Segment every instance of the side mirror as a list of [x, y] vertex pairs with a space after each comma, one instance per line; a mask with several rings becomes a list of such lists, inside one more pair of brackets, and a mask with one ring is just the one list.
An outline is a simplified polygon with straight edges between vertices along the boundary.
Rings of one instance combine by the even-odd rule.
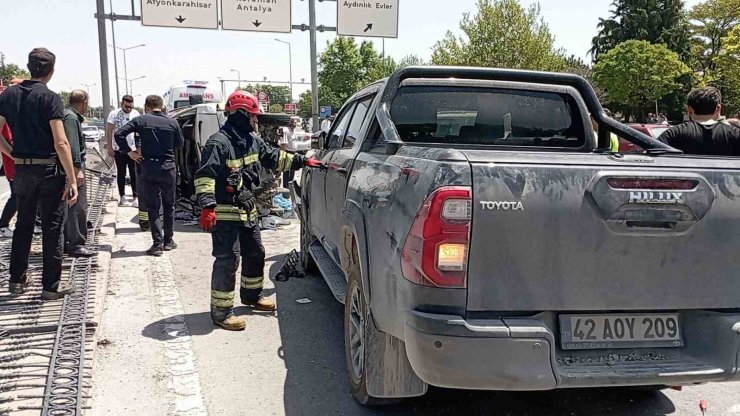
[[324, 132], [322, 131], [319, 135], [318, 145], [318, 149], [325, 149], [326, 147], [326, 140], [327, 136], [326, 132]]

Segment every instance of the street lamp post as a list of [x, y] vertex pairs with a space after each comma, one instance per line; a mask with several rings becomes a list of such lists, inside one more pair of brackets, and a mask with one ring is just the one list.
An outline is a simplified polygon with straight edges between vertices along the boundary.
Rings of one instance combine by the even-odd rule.
[[[126, 54], [127, 50], [133, 49], [146, 46], [145, 44], [138, 44], [140, 45], [130, 46], [132, 47], [123, 48], [113, 45], [109, 45], [117, 49], [123, 51], [124, 69], [124, 79], [128, 81], [127, 68], [127, 63]], [[126, 94], [130, 94], [128, 87], [128, 84], [126, 84]], [[116, 51], [114, 51], [115, 55]]]
[[[80, 84], [86, 87], [87, 94], [88, 96], [88, 101], [90, 98], [90, 87], [95, 86], [97, 85], [94, 83], [92, 84]], [[89, 106], [89, 111], [91, 118], [93, 115], [92, 107], [90, 104]]]
[[241, 80], [240, 71], [233, 69], [232, 69], [229, 71], [237, 73], [237, 77], [239, 81], [237, 89], [238, 88], [240, 88], [241, 84], [240, 86]]
[[[127, 81], [130, 83], [130, 93], [128, 94], [133, 94], [133, 82], [141, 79], [146, 78], [146, 76], [142, 76], [137, 78], [135, 78]], [[127, 91], [129, 91], [128, 84], [127, 86]]]
[[292, 47], [290, 42], [285, 41], [275, 38], [276, 41], [287, 45], [289, 50], [289, 67], [290, 97], [290, 101], [292, 104], [293, 100], [293, 81], [292, 74], [293, 76], [292, 69]]

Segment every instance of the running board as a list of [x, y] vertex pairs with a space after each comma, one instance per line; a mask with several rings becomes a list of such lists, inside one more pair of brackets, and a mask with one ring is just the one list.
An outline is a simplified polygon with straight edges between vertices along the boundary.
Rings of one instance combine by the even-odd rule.
[[347, 284], [345, 276], [342, 270], [340, 269], [321, 245], [319, 241], [314, 241], [309, 248], [309, 252], [317, 265], [334, 296], [340, 303], [344, 304], [346, 288]]

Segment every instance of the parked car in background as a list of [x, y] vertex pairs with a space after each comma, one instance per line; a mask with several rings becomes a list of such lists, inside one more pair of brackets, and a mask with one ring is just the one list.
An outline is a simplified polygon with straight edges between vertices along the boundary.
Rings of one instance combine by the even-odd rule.
[[89, 126], [83, 126], [82, 131], [84, 137], [86, 141], [91, 142], [95, 142], [99, 140], [103, 135], [103, 131], [96, 126], [92, 126], [88, 125]]
[[[628, 124], [628, 126], [636, 130], [653, 138], [658, 139], [659, 136], [671, 127], [670, 125], [660, 124]], [[620, 138], [620, 142], [619, 151], [625, 153], [637, 153], [644, 152], [642, 148], [624, 139]]]

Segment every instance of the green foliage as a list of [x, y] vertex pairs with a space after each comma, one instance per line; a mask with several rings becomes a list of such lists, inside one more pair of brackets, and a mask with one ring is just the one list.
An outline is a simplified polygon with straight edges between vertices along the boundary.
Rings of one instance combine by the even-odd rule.
[[689, 14], [692, 25], [692, 65], [702, 83], [711, 82], [716, 75], [714, 72], [717, 68], [717, 58], [722, 52], [725, 38], [729, 36], [731, 31], [740, 23], [740, 0], [708, 0], [695, 6]]
[[311, 92], [312, 91], [308, 90], [301, 94], [300, 94], [298, 106], [298, 116], [302, 118], [310, 118], [312, 110], [312, 101]]
[[563, 72], [572, 73], [580, 76], [586, 79], [594, 89], [599, 100], [603, 103], [606, 101], [607, 97], [603, 90], [602, 90], [596, 86], [593, 80], [593, 73], [592, 66], [587, 63], [582, 59], [572, 55], [565, 59], [565, 68]]
[[451, 65], [514, 68], [521, 69], [559, 71], [565, 69], [564, 51], [554, 47], [555, 40], [548, 26], [540, 16], [540, 5], [534, 4], [525, 9], [517, 0], [478, 0], [476, 15], [465, 13], [459, 27], [465, 36], [456, 37], [452, 32], [448, 32], [445, 38], [438, 42], [433, 48], [432, 63], [436, 65]]
[[609, 51], [619, 44], [629, 40], [644, 40], [654, 44], [662, 44], [686, 60], [691, 54], [691, 47], [688, 21], [685, 13], [683, 0], [613, 0], [610, 18], [600, 20], [598, 25], [599, 33], [593, 38], [591, 52], [594, 62], [598, 61], [601, 55]]
[[5, 55], [2, 53], [0, 53], [0, 79], [4, 85], [8, 85], [10, 81], [17, 78], [28, 79], [30, 78], [30, 73], [24, 69], [15, 64], [5, 62]]
[[404, 57], [400, 60], [398, 64], [398, 68], [404, 68], [410, 66], [420, 66], [429, 65], [425, 61], [416, 55], [411, 54]]
[[713, 60], [714, 66], [712, 73], [712, 77], [711, 84], [718, 87], [722, 91], [724, 112], [731, 115], [736, 114], [740, 111], [740, 26], [735, 26], [727, 35], [721, 39], [722, 49]]
[[275, 104], [283, 105], [292, 102], [290, 94], [290, 88], [287, 86], [278, 86], [267, 84], [250, 84], [241, 88], [241, 89], [252, 93], [256, 95], [259, 92], [267, 92], [271, 106]]
[[282, 104], [271, 104], [269, 108], [269, 112], [274, 113], [283, 113], [285, 112], [284, 107]]
[[396, 68], [395, 62], [389, 58], [384, 59], [375, 49], [371, 42], [365, 41], [358, 45], [353, 37], [337, 37], [334, 41], [327, 43], [327, 49], [320, 55], [319, 86], [319, 97], [320, 105], [328, 105], [338, 109], [353, 94], [363, 87], [379, 79], [389, 76]]
[[654, 102], [682, 88], [679, 78], [690, 72], [689, 67], [682, 62], [677, 54], [663, 45], [651, 44], [646, 41], [631, 40], [622, 43], [600, 57], [598, 62], [593, 68], [593, 75], [595, 83], [606, 91], [611, 101], [632, 109], [642, 120], [644, 111], [652, 106]]
[[61, 91], [57, 94], [59, 95], [61, 99], [63, 104], [65, 107], [69, 105], [69, 97], [71, 93], [71, 90], [70, 92], [66, 91]]

